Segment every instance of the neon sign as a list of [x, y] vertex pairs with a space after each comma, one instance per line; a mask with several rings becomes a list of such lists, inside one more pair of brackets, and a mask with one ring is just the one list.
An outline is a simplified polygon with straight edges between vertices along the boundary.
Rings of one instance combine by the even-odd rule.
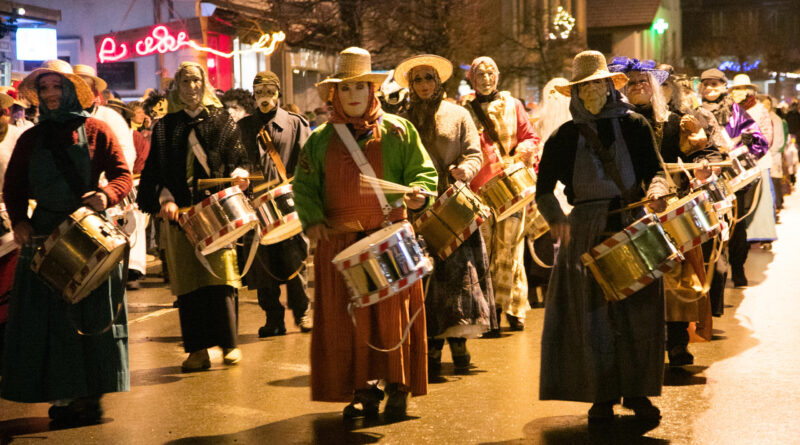
[[130, 57], [148, 56], [156, 53], [163, 54], [176, 51], [185, 48], [192, 48], [198, 51], [210, 53], [221, 57], [230, 58], [237, 55], [256, 52], [267, 56], [273, 53], [278, 43], [285, 40], [285, 34], [281, 32], [269, 34], [264, 34], [248, 49], [238, 50], [227, 53], [211, 48], [202, 46], [193, 40], [189, 39], [186, 31], [180, 31], [174, 36], [166, 26], [160, 25], [153, 28], [147, 36], [135, 42], [131, 51], [128, 43], [118, 43], [114, 37], [105, 37], [100, 44], [97, 57], [100, 63], [115, 62]]

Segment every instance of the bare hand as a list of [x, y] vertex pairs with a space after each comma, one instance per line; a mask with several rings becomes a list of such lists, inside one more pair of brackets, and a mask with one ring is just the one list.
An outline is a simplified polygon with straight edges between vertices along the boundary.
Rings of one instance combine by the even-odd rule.
[[239, 187], [242, 191], [246, 190], [249, 186], [249, 174], [245, 169], [237, 168], [232, 172], [231, 177], [233, 179], [232, 184]]
[[404, 197], [404, 201], [407, 207], [413, 210], [416, 210], [422, 207], [426, 202], [426, 196], [420, 193], [421, 188], [417, 186], [414, 186], [411, 192], [407, 193]]
[[570, 225], [567, 223], [558, 223], [560, 224], [555, 224], [550, 227], [551, 237], [556, 240], [560, 241], [561, 246], [567, 246], [570, 242], [571, 238], [570, 231]]
[[680, 121], [680, 127], [682, 131], [689, 133], [695, 133], [701, 129], [699, 121], [695, 116], [688, 114], [682, 117]]
[[31, 225], [28, 221], [21, 221], [16, 224], [13, 229], [14, 234], [14, 238], [17, 244], [22, 245], [30, 243], [33, 232], [33, 229]]
[[310, 239], [315, 240], [320, 240], [327, 241], [329, 238], [330, 231], [326, 225], [322, 223], [320, 223], [306, 229], [306, 234]]
[[106, 194], [102, 192], [98, 191], [94, 191], [86, 193], [82, 197], [82, 203], [87, 206], [98, 212], [100, 212], [106, 209], [108, 202], [108, 198]]
[[666, 210], [667, 204], [665, 198], [655, 198], [647, 205], [651, 210], [656, 213], [660, 213]]
[[167, 201], [162, 204], [159, 216], [169, 221], [178, 221], [179, 209], [176, 203], [172, 201]]
[[450, 174], [453, 178], [457, 180], [466, 182], [467, 178], [467, 174], [465, 170], [466, 169], [460, 168], [462, 167], [451, 166], [450, 171], [449, 169]]
[[700, 181], [703, 181], [710, 177], [712, 173], [708, 160], [703, 159], [701, 162], [702, 167], [693, 169], [694, 177]]

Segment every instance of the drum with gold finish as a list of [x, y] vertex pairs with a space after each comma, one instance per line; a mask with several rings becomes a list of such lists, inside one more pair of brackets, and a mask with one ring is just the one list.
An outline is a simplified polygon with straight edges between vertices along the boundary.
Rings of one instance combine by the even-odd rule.
[[255, 212], [239, 187], [233, 186], [216, 193], [190, 208], [179, 216], [179, 224], [185, 232], [188, 239], [202, 255], [207, 255], [221, 249], [235, 241], [249, 231], [259, 223]]
[[647, 286], [673, 268], [683, 257], [667, 235], [655, 215], [648, 214], [582, 255], [580, 260], [590, 270], [603, 291], [608, 301], [620, 301]]
[[680, 252], [684, 253], [712, 238], [720, 231], [719, 218], [706, 191], [698, 191], [668, 204], [667, 210], [657, 215], [664, 230], [673, 241]]
[[422, 235], [429, 250], [444, 260], [475, 232], [483, 222], [489, 219], [491, 212], [471, 190], [468, 185], [460, 181], [455, 182], [434, 203], [432, 207], [427, 210], [414, 221], [414, 227], [417, 232]]
[[498, 222], [523, 209], [525, 205], [535, 198], [536, 175], [533, 170], [520, 162], [513, 164], [491, 179], [480, 188], [480, 195], [483, 200], [495, 213]]
[[129, 250], [128, 239], [120, 229], [97, 212], [82, 206], [74, 212], [47, 237], [32, 258], [31, 269], [36, 273], [68, 302], [73, 303], [80, 301], [105, 281], [113, 270]]
[[539, 211], [535, 201], [531, 201], [525, 208], [525, 235], [535, 240], [547, 233], [550, 230], [549, 226], [544, 217]]

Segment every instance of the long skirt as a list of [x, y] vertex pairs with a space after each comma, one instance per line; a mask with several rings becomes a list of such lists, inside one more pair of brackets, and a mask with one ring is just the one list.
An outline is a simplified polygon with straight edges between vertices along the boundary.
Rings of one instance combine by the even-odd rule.
[[474, 338], [491, 329], [497, 327], [496, 313], [486, 248], [480, 233], [476, 231], [444, 261], [436, 257], [434, 261], [434, 269], [425, 299], [425, 306], [428, 336], [443, 338], [451, 337]]
[[753, 204], [756, 208], [754, 212], [747, 218], [747, 242], [767, 242], [777, 240], [776, 224], [775, 219], [775, 200], [774, 196], [773, 183], [768, 170], [761, 170], [760, 193], [757, 202]]
[[[336, 255], [357, 240], [356, 233], [331, 236], [328, 241], [318, 241], [314, 261], [316, 290], [311, 348], [311, 386], [312, 400], [332, 402], [351, 402], [356, 389], [368, 388], [368, 381], [382, 379], [390, 383], [398, 383], [402, 389], [414, 395], [423, 395], [427, 393], [427, 347], [425, 314], [421, 280], [406, 290], [376, 304], [354, 311], [354, 322], [347, 310], [350, 297], [343, 278], [331, 262]], [[410, 318], [420, 311], [409, 331], [409, 335], [401, 347], [390, 352], [380, 352], [369, 347], [367, 342], [379, 348], [390, 348], [399, 343]]]
[[540, 399], [545, 400], [564, 400], [586, 402], [616, 401], [621, 397], [644, 396], [660, 395], [663, 377], [665, 323], [664, 318], [664, 300], [661, 279], [624, 300], [612, 303], [607, 301], [588, 268], [583, 266], [579, 256], [599, 242], [599, 235], [606, 230], [608, 207], [603, 201], [577, 205], [569, 216], [571, 228], [571, 243], [561, 247], [548, 289], [542, 340], [540, 383]]
[[[12, 401], [33, 403], [100, 395], [111, 392], [128, 391], [130, 384], [128, 354], [127, 312], [125, 302], [125, 288], [122, 282], [121, 266], [114, 270], [109, 279], [76, 305], [68, 303], [50, 289], [29, 267], [35, 250], [31, 245], [21, 248], [13, 287], [6, 330], [3, 378], [0, 384], [0, 396]], [[123, 303], [119, 315], [109, 331], [99, 335], [78, 335], [77, 329], [90, 333], [100, 331], [111, 322], [119, 303]]]
[[517, 213], [493, 225], [485, 224], [480, 227], [490, 253], [492, 282], [496, 304], [507, 314], [523, 319], [530, 308], [528, 297], [528, 286], [524, 262], [524, 252], [525, 246], [524, 237], [520, 235], [522, 228], [522, 213]]

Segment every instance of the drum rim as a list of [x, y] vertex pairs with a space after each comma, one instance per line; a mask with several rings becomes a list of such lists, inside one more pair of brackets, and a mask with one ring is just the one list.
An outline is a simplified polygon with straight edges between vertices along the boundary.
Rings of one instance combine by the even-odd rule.
[[[244, 195], [241, 189], [237, 186], [232, 186], [219, 191], [207, 197], [198, 203], [193, 205], [185, 212], [180, 215], [179, 219], [183, 220], [184, 218], [188, 218], [198, 211], [197, 209], [202, 209], [209, 206], [212, 202], [217, 201], [236, 195]], [[244, 201], [248, 201], [245, 197]], [[230, 192], [229, 190], [235, 190]]]
[[[302, 225], [296, 212], [294, 212], [279, 220], [277, 224], [272, 224], [269, 229], [261, 227], [263, 228], [259, 231], [260, 244], [265, 245], [269, 245], [277, 243], [303, 232]], [[274, 239], [266, 237], [279, 231], [280, 238]], [[282, 230], [289, 230], [288, 235], [280, 231]], [[296, 215], [293, 218], [289, 219], [292, 215]], [[267, 238], [268, 242], [263, 241]]]
[[[215, 233], [195, 244], [204, 244], [200, 250], [201, 254], [208, 255], [222, 249], [227, 245], [232, 243], [251, 230], [259, 223], [256, 215], [250, 214], [228, 223]], [[219, 233], [225, 231], [224, 235]], [[241, 225], [236, 225], [241, 221]], [[228, 241], [223, 243], [222, 240]]]

